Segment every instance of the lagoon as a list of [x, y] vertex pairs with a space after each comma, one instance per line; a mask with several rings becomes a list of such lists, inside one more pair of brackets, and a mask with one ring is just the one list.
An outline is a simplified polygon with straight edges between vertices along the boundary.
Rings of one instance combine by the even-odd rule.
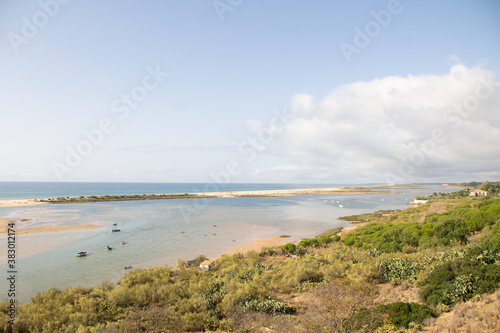
[[[94, 223], [102, 227], [90, 230], [24, 235], [16, 237], [18, 281], [16, 298], [20, 303], [26, 302], [38, 291], [46, 290], [52, 286], [59, 288], [97, 285], [105, 281], [116, 283], [126, 271], [123, 267], [143, 268], [168, 265], [174, 267], [178, 259], [191, 259], [202, 254], [210, 258], [216, 257], [246, 243], [274, 236], [290, 235], [290, 240], [312, 237], [326, 230], [339, 226], [347, 226], [348, 222], [336, 219], [343, 216], [370, 212], [382, 209], [395, 209], [408, 208], [407, 204], [417, 196], [426, 195], [435, 192], [450, 192], [455, 189], [432, 185], [389, 188], [390, 194], [321, 194], [278, 197], [254, 197], [129, 201], [63, 204], [52, 204], [30, 207], [0, 208], [0, 217], [18, 220], [29, 217], [35, 225], [54, 224], [61, 225]], [[0, 265], [6, 270], [7, 237], [0, 237], [0, 254]], [[83, 250], [90, 252], [87, 257], [78, 258], [75, 254]], [[0, 279], [0, 290], [7, 290], [7, 280]], [[122, 232], [111, 232], [115, 222]], [[25, 228], [33, 225], [18, 223], [19, 228]], [[111, 252], [105, 248], [109, 244], [114, 248]], [[0, 299], [7, 300], [6, 292]]]

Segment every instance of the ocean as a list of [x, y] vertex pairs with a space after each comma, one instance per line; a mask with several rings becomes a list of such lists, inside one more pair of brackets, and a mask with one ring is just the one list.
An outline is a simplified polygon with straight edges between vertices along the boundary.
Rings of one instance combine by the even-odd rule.
[[[18, 274], [16, 299], [22, 303], [26, 302], [37, 292], [53, 287], [61, 288], [81, 286], [86, 287], [97, 285], [105, 281], [116, 283], [127, 271], [123, 267], [144, 268], [168, 265], [174, 267], [178, 259], [192, 259], [199, 255], [214, 258], [240, 245], [256, 240], [287, 234], [290, 240], [298, 240], [315, 236], [326, 230], [339, 226], [348, 226], [347, 222], [337, 219], [338, 217], [387, 209], [408, 208], [407, 204], [417, 196], [426, 195], [435, 192], [449, 192], [455, 189], [432, 185], [390, 188], [390, 194], [323, 194], [265, 198], [255, 197], [126, 201], [68, 204], [50, 204], [38, 206], [10, 208], [0, 208], [0, 218], [9, 218], [18, 221], [19, 228], [48, 225], [90, 224], [94, 223], [104, 227], [96, 229], [16, 236], [16, 267]], [[2, 195], [5, 199], [114, 194], [203, 192], [203, 184], [178, 184], [68, 183], [57, 183], [51, 187], [37, 183], [24, 183], [16, 190], [14, 183], [2, 184]], [[339, 186], [328, 184], [301, 185], [293, 184], [233, 184], [226, 187], [227, 191], [327, 187]], [[7, 275], [7, 237], [0, 237], [0, 270]], [[8, 281], [0, 278], [0, 300], [7, 300]], [[89, 252], [88, 257], [78, 258], [74, 254], [84, 250]], [[121, 228], [121, 232], [111, 232], [115, 223]], [[30, 219], [32, 225], [22, 224], [21, 219]], [[109, 244], [114, 248], [111, 252], [105, 248]], [[8, 194], [5, 188], [12, 188]]]

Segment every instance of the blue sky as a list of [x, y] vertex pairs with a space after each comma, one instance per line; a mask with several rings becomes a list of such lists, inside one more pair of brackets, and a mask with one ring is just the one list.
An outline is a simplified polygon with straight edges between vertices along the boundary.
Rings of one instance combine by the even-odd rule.
[[[500, 91], [497, 76], [500, 70], [500, 5], [499, 1], [316, 1], [258, 1], [240, 0], [200, 1], [82, 1], [74, 0], [6, 1], [0, 1], [0, 157], [0, 180], [211, 182], [304, 182], [308, 183], [437, 182], [500, 179], [499, 120]], [[453, 107], [458, 104], [468, 109], [461, 113]]]

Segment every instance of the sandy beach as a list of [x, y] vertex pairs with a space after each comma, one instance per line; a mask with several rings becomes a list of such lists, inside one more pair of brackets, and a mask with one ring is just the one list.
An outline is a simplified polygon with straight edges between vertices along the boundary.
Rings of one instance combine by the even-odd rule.
[[15, 200], [0, 200], [0, 208], [15, 207], [20, 207], [31, 206], [42, 205], [46, 204], [45, 202], [41, 202], [36, 199], [17, 199]]
[[257, 251], [257, 252], [266, 247], [270, 247], [274, 246], [283, 245], [289, 243], [294, 243], [298, 241], [297, 239], [293, 239], [280, 237], [270, 237], [267, 238], [251, 242], [238, 246], [231, 250], [225, 253], [227, 254], [242, 253], [244, 254], [251, 251]]
[[365, 222], [361, 223], [358, 223], [352, 224], [347, 227], [342, 228], [341, 232], [337, 234], [343, 238], [346, 234], [353, 230], [357, 228], [365, 225], [369, 223], [370, 222]]
[[269, 197], [290, 196], [294, 195], [317, 194], [331, 194], [352, 193], [359, 194], [374, 193], [378, 193], [383, 192], [374, 190], [382, 187], [345, 187], [343, 188], [324, 188], [302, 189], [269, 190], [243, 191], [216, 192], [198, 193], [192, 193], [196, 195], [203, 196], [209, 195], [216, 197], [243, 197], [248, 196]]

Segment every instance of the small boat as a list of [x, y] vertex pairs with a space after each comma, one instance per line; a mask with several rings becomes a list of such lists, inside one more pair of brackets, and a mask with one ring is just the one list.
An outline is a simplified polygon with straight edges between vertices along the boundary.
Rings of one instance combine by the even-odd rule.
[[77, 257], [82, 257], [87, 256], [87, 251], [81, 251], [77, 253], [76, 254]]
[[113, 226], [117, 226], [117, 223], [113, 223]]
[[112, 232], [119, 232], [122, 230], [119, 228], [116, 228], [112, 229]]
[[343, 205], [339, 204], [339, 207], [342, 208], [343, 208]]
[[124, 241], [122, 241], [121, 244], [124, 245], [127, 243]]
[[132, 269], [132, 266], [125, 266], [124, 269]]
[[107, 250], [112, 250], [113, 249], [111, 245], [108, 245], [107, 248]]

